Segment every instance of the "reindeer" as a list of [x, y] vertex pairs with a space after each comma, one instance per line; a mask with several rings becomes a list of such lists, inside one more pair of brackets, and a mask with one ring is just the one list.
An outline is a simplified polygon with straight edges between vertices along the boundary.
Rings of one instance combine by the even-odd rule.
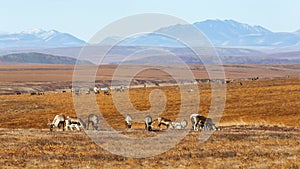
[[74, 126], [79, 132], [80, 130], [81, 125], [78, 123], [71, 123], [69, 120], [65, 120], [66, 124], [65, 128], [67, 129], [71, 129], [69, 130], [73, 131]]
[[217, 128], [214, 123], [213, 123], [211, 118], [207, 118], [204, 116], [197, 114], [193, 114], [189, 117], [191, 118], [191, 123], [192, 121], [194, 131], [198, 131], [199, 128], [201, 128], [205, 130], [216, 130]]
[[162, 117], [158, 117], [158, 127], [160, 128], [161, 125], [165, 125], [168, 129], [170, 125], [171, 125], [172, 121], [166, 118]]
[[90, 114], [88, 117], [88, 124], [87, 128], [88, 130], [91, 122], [93, 129], [93, 130], [96, 129], [94, 130], [98, 130], [98, 126], [99, 120], [98, 116], [94, 114]]
[[67, 124], [65, 128], [68, 129], [68, 128], [72, 130], [71, 126], [72, 127], [77, 125], [71, 125], [73, 124], [77, 124], [78, 126], [78, 128], [76, 127], [78, 130], [79, 128], [79, 127], [84, 129], [86, 128], [86, 124], [83, 122], [81, 118], [71, 116], [67, 116], [67, 119], [65, 120], [69, 120], [66, 122], [68, 122], [68, 126]]
[[127, 128], [131, 128], [132, 124], [132, 117], [130, 115], [126, 115], [125, 120], [126, 129]]
[[212, 119], [211, 118], [207, 118], [204, 124], [204, 130], [208, 131], [206, 130], [213, 131], [218, 129], [212, 121]]
[[196, 114], [191, 114], [190, 117], [191, 123], [193, 127], [194, 132], [195, 131], [198, 131], [197, 125], [197, 121], [195, 121], [195, 117], [200, 116], [202, 115]]
[[152, 131], [152, 121], [153, 123], [152, 118], [151, 116], [146, 116], [144, 120], [145, 124], [145, 129], [148, 131]]
[[99, 94], [99, 89], [96, 87], [93, 88], [94, 94]]
[[184, 120], [180, 122], [171, 122], [171, 125], [173, 129], [183, 129], [187, 127], [188, 123], [186, 120]]
[[104, 95], [107, 95], [108, 96], [112, 94], [108, 91], [104, 91]]
[[50, 122], [50, 131], [54, 131], [52, 130], [56, 127], [60, 128], [61, 125], [63, 125], [63, 130], [64, 132], [64, 127], [66, 118], [65, 115], [61, 114], [57, 115], [56, 115], [53, 120], [51, 124]]

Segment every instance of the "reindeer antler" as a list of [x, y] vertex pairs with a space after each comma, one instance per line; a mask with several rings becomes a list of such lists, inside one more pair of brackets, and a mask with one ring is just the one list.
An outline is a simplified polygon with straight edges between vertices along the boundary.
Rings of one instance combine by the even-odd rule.
[[51, 121], [48, 117], [48, 121], [47, 125], [50, 125], [51, 123]]

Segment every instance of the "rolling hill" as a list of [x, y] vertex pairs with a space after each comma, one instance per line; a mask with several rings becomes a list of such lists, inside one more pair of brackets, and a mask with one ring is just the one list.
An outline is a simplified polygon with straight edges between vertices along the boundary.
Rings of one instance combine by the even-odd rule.
[[[17, 53], [15, 54], [11, 54], [0, 56], [0, 64], [44, 64], [76, 64], [77, 60], [77, 59], [69, 57], [63, 56], [56, 56], [47, 54], [39, 53]], [[83, 64], [92, 64], [91, 62], [87, 61], [78, 61], [78, 63]]]

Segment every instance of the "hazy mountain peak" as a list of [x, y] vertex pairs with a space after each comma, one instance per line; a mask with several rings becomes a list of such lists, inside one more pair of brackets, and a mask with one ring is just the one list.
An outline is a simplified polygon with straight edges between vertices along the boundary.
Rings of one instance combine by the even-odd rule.
[[58, 31], [54, 30], [33, 29], [29, 29], [31, 30], [28, 30], [16, 33], [0, 34], [0, 48], [40, 48], [61, 47], [67, 47], [82, 46], [86, 44], [87, 43], [83, 41], [70, 34], [66, 33], [62, 33]]
[[23, 31], [15, 33], [16, 34], [20, 34], [18, 33], [25, 34], [39, 34], [47, 31], [45, 31], [45, 30], [37, 28], [33, 28], [35, 29], [30, 29]]

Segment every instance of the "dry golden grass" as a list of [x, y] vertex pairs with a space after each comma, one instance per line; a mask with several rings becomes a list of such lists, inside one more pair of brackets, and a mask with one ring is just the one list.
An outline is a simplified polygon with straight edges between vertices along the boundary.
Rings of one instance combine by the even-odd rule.
[[[242, 86], [237, 82], [227, 84], [226, 104], [221, 123], [222, 126], [235, 125], [266, 125], [293, 126], [295, 127], [300, 125], [300, 116], [299, 112], [300, 108], [300, 78], [290, 78], [288, 79], [281, 79], [254, 81], [245, 81]], [[47, 93], [44, 95], [31, 95], [27, 94], [19, 95], [4, 95], [0, 96], [0, 128], [47, 128], [46, 122], [57, 114], [62, 113], [66, 115], [75, 115], [75, 112], [71, 93]], [[147, 111], [150, 107], [149, 95], [154, 89], [159, 89], [165, 93], [167, 101], [165, 111], [161, 114], [175, 121], [181, 104], [180, 91], [175, 85], [170, 87], [163, 87], [130, 89], [129, 93], [133, 106], [140, 111]], [[113, 116], [117, 119], [113, 121], [107, 120], [112, 123], [122, 120], [122, 116], [117, 110], [114, 104], [111, 96], [107, 96], [100, 93], [97, 97], [97, 102], [101, 111], [105, 117]], [[210, 84], [199, 84], [200, 98], [200, 102], [199, 113], [207, 115], [210, 106]], [[123, 128], [124, 124], [115, 123], [113, 127]], [[115, 93], [117, 98], [122, 95], [126, 95], [126, 93]], [[80, 96], [85, 100], [93, 96], [84, 96]], [[90, 114], [90, 112], [87, 107], [86, 115]]]
[[[82, 132], [66, 132], [58, 131], [53, 134], [47, 130], [33, 129], [0, 129], [1, 148], [0, 155], [0, 162], [1, 168], [99, 168], [151, 168], [155, 167], [164, 168], [298, 168], [300, 155], [300, 136], [299, 134], [300, 130], [280, 131], [269, 128], [262, 129], [258, 127], [225, 127], [221, 131], [217, 131], [204, 143], [198, 143], [198, 132], [192, 132], [187, 136], [178, 144], [168, 151], [160, 155], [144, 159], [136, 159], [114, 155], [106, 151], [92, 141]], [[125, 131], [133, 135], [139, 134], [150, 135], [151, 133], [138, 130]]]
[[[1, 142], [0, 161], [1, 168], [18, 168], [22, 167], [33, 168], [149, 168], [157, 167], [162, 168], [298, 168], [300, 164], [300, 127], [300, 78], [295, 78], [252, 81], [245, 81], [242, 86], [237, 82], [228, 84], [226, 105], [220, 125], [221, 130], [215, 132], [207, 142], [199, 143], [198, 139], [199, 133], [192, 131], [177, 145], [168, 151], [160, 155], [144, 159], [134, 159], [115, 155], [108, 152], [94, 143], [82, 132], [67, 132], [57, 131], [53, 133], [49, 133], [48, 119], [52, 119], [56, 114], [75, 115], [72, 97], [71, 93], [48, 93], [40, 96], [36, 95], [32, 96], [28, 94], [0, 96], [0, 138]], [[167, 103], [163, 116], [175, 120], [181, 103], [179, 91], [174, 87], [165, 87], [130, 89], [129, 94], [134, 107], [142, 112], [150, 108], [149, 95], [153, 89], [159, 89], [165, 92]], [[135, 123], [132, 130], [124, 130], [123, 117], [116, 109], [110, 96], [101, 94], [97, 96], [97, 101], [101, 111], [109, 124], [128, 136], [147, 137], [153, 137], [161, 132], [145, 132], [142, 123]], [[210, 84], [200, 84], [199, 88], [200, 92], [200, 113], [206, 114], [210, 106]], [[83, 95], [78, 97], [91, 97]], [[126, 93], [116, 93], [121, 95]], [[88, 108], [86, 114], [90, 112]]]

